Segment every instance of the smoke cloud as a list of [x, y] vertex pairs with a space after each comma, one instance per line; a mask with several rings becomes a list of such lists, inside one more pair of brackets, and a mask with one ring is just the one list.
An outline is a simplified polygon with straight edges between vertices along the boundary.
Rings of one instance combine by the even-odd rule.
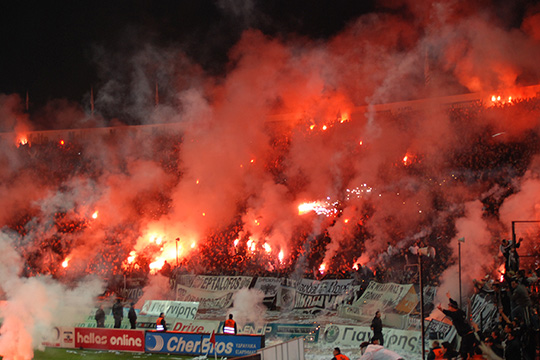
[[[297, 35], [271, 37], [255, 27], [245, 31], [229, 53], [226, 73], [221, 76], [209, 75], [178, 46], [159, 46], [139, 37], [116, 52], [96, 46], [94, 58], [103, 82], [94, 89], [96, 113], [91, 115], [88, 107], [56, 99], [31, 116], [23, 112], [22, 100], [16, 95], [0, 95], [0, 126], [4, 131], [0, 145], [0, 220], [5, 229], [1, 239], [2, 288], [6, 298], [0, 348], [6, 359], [16, 355], [28, 358], [47, 327], [63, 318], [56, 311], [72, 304], [82, 315], [103, 284], [95, 280], [82, 284], [88, 274], [111, 279], [126, 271], [141, 273], [156, 271], [165, 259], [194, 272], [263, 270], [302, 274], [325, 263], [328, 272], [349, 271], [357, 259], [376, 267], [389, 243], [404, 252], [416, 241], [436, 248], [442, 292], [456, 292], [457, 238], [466, 237], [461, 252], [464, 291], [470, 293], [470, 280], [498, 268], [498, 240], [509, 235], [512, 219], [537, 219], [538, 177], [538, 104], [524, 88], [538, 82], [540, 53], [538, 13], [530, 8], [520, 28], [506, 26], [479, 1], [470, 4], [388, 1], [381, 4], [381, 11], [360, 16], [330, 38], [314, 40]], [[258, 10], [252, 1], [239, 8], [221, 0], [221, 8], [246, 20]], [[480, 101], [442, 106], [439, 97], [475, 92]], [[30, 131], [45, 126], [73, 131], [44, 133], [47, 139], [26, 139]], [[238, 293], [235, 301], [257, 311], [259, 295]], [[11, 324], [10, 314], [20, 314], [26, 308], [34, 309], [21, 324]], [[239, 322], [259, 321], [235, 309]], [[299, 205], [308, 203], [312, 210], [300, 215]], [[151, 289], [167, 286], [157, 278]], [[135, 123], [144, 125], [135, 129], [120, 126]], [[503, 90], [503, 100], [489, 100]]]

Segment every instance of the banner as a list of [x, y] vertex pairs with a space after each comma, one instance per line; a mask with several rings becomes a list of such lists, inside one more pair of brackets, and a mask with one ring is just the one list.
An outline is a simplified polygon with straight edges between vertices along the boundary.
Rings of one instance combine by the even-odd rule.
[[[384, 312], [389, 308], [394, 310], [406, 296], [410, 296], [411, 288], [414, 292], [413, 285], [405, 285], [390, 283], [381, 284], [374, 281], [371, 281], [359, 300], [351, 305], [343, 305], [338, 309], [340, 316], [361, 320], [365, 320], [367, 318], [371, 318], [375, 315], [376, 311], [380, 311]], [[402, 303], [402, 309], [405, 310], [406, 305]]]
[[210, 341], [210, 334], [193, 334], [161, 332], [153, 332], [147, 331], [145, 338], [145, 351], [155, 353], [164, 353], [188, 355], [194, 356], [205, 355], [210, 356], [215, 354], [219, 356], [235, 357], [253, 354], [258, 350], [264, 347], [264, 336], [260, 336], [254, 335], [250, 336], [246, 335], [215, 335], [215, 347]]
[[49, 337], [48, 337], [42, 341], [42, 345], [48, 347], [73, 348], [75, 348], [75, 343], [74, 336], [75, 332], [74, 327], [55, 327]]
[[488, 331], [494, 328], [498, 325], [498, 308], [493, 298], [490, 294], [480, 293], [473, 296], [470, 311], [471, 317], [474, 322], [480, 327], [480, 331]]
[[426, 338], [431, 339], [440, 339], [438, 340], [444, 339], [446, 340], [448, 335], [451, 331], [453, 327], [452, 325], [447, 323], [432, 319], [428, 325], [425, 330]]
[[253, 288], [261, 290], [264, 293], [265, 299], [269, 298], [273, 299], [277, 296], [279, 289], [281, 286], [281, 279], [277, 278], [269, 277], [258, 277]]
[[318, 308], [335, 309], [340, 304], [342, 303], [346, 296], [351, 293], [353, 279], [337, 280], [325, 280], [321, 281], [306, 279], [301, 279], [296, 286], [296, 294], [294, 302], [294, 309], [301, 309]]
[[225, 291], [238, 290], [250, 287], [253, 279], [253, 277], [245, 276], [215, 276], [193, 275], [180, 275], [177, 284], [187, 287], [212, 291]]
[[280, 308], [283, 310], [292, 310], [294, 306], [294, 301], [296, 293], [296, 292], [295, 288], [284, 286], [282, 285], [278, 292], [276, 304], [278, 308]]
[[185, 301], [198, 302], [201, 309], [221, 309], [231, 307], [233, 301], [232, 299], [235, 291], [214, 291], [197, 288], [192, 288], [181, 285], [177, 285], [176, 292], [176, 298]]
[[147, 315], [154, 316], [158, 317], [162, 311], [165, 315], [165, 317], [187, 319], [194, 320], [199, 306], [197, 302], [174, 301], [158, 300], [146, 300], [140, 312], [141, 315]]
[[[372, 330], [367, 326], [350, 326], [346, 325], [330, 324], [325, 327], [323, 338], [325, 342], [334, 346], [343, 346], [358, 347], [363, 341], [369, 341], [373, 335]], [[411, 331], [387, 328], [383, 328], [384, 344], [385, 347], [398, 353], [411, 353], [420, 351], [421, 343], [421, 333], [417, 331]]]
[[114, 329], [114, 330], [99, 328], [75, 328], [75, 348], [82, 348], [121, 351], [144, 352], [145, 348], [144, 343], [144, 331], [140, 330], [128, 330]]

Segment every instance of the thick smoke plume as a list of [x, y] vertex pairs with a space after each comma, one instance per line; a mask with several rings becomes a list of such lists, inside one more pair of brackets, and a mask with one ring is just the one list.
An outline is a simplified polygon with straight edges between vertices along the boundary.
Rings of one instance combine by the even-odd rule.
[[[456, 292], [457, 239], [465, 237], [462, 252], [465, 292], [470, 292], [470, 280], [494, 272], [499, 267], [498, 240], [510, 236], [510, 222], [515, 219], [537, 219], [538, 169], [539, 108], [536, 93], [525, 93], [525, 86], [539, 83], [539, 14], [530, 8], [520, 28], [507, 26], [478, 1], [467, 5], [452, 2], [421, 4], [392, 1], [381, 4], [381, 11], [362, 16], [328, 39], [315, 41], [296, 35], [273, 38], [254, 27], [245, 31], [230, 52], [226, 74], [211, 77], [181, 49], [145, 43], [127, 58], [103, 48], [95, 49], [103, 84], [95, 90], [95, 115], [88, 107], [57, 100], [29, 116], [17, 95], [0, 95], [0, 125], [3, 130], [0, 153], [0, 221], [8, 234], [2, 236], [5, 314], [16, 314], [20, 296], [42, 300], [27, 324], [8, 334], [10, 318], [5, 315], [1, 350], [7, 355], [27, 358], [39, 340], [37, 333], [56, 320], [55, 310], [63, 300], [46, 289], [56, 288], [76, 299], [80, 282], [90, 273], [107, 279], [111, 288], [121, 283], [124, 272], [138, 277], [160, 270], [165, 260], [188, 272], [222, 274], [273, 272], [280, 274], [344, 274], [356, 264], [387, 267], [382, 255], [390, 244], [405, 256], [413, 243], [437, 248], [437, 257], [428, 265], [444, 291]], [[31, 132], [44, 124], [72, 131], [42, 133], [42, 138], [30, 138]], [[251, 24], [248, 17], [257, 10], [249, 7], [229, 10]], [[442, 106], [440, 97], [472, 93], [471, 98], [458, 97]], [[95, 283], [85, 297], [90, 300], [100, 287]], [[127, 128], [120, 125], [136, 121], [144, 126]], [[113, 119], [108, 115], [121, 113], [125, 118]]]

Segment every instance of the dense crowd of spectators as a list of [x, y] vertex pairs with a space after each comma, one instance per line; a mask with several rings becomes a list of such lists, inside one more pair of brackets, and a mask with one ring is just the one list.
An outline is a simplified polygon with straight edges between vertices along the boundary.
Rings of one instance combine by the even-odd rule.
[[[412, 246], [436, 246], [438, 260], [427, 259], [424, 283], [436, 286], [441, 273], [455, 260], [448, 243], [455, 235], [454, 221], [460, 212], [445, 211], [445, 215], [436, 214], [441, 210], [446, 210], [450, 205], [437, 186], [432, 186], [433, 211], [425, 217], [447, 216], [438, 222], [428, 220], [423, 226], [432, 230], [419, 239], [412, 239], [411, 234], [420, 233], [422, 229], [397, 228], [387, 236], [392, 238], [389, 250], [383, 249], [378, 258], [360, 266], [356, 260], [366, 251], [365, 244], [374, 236], [360, 220], [346, 241], [341, 241], [341, 247], [327, 263], [323, 272], [318, 270], [325, 256], [326, 249], [331, 240], [328, 230], [335, 222], [329, 221], [323, 222], [320, 232], [314, 234], [311, 224], [307, 222], [295, 229], [289, 242], [292, 253], [280, 261], [275, 251], [267, 252], [260, 246], [250, 251], [246, 245], [251, 233], [244, 231], [241, 208], [235, 221], [227, 226], [209, 231], [194, 257], [180, 258], [178, 264], [173, 263], [174, 271], [204, 274], [241, 274], [275, 276], [296, 275], [313, 278], [348, 278], [369, 272], [379, 282], [416, 283], [418, 275], [414, 257], [408, 249]], [[469, 146], [456, 146], [448, 158], [447, 173], [438, 175], [466, 185], [480, 183], [481, 191], [497, 187], [498, 191], [485, 195], [482, 200], [486, 217], [497, 217], [499, 207], [503, 200], [515, 191], [512, 179], [525, 173], [533, 156], [540, 152], [537, 132], [532, 129], [509, 141], [498, 141], [493, 129], [480, 119], [490, 116], [510, 116], [515, 113], [538, 112], [540, 101], [536, 98], [490, 107], [477, 103], [450, 107], [446, 111], [451, 122], [468, 127], [475, 126], [480, 128], [461, 134]], [[93, 157], [85, 156], [86, 146], [76, 141], [68, 140], [60, 144], [52, 141], [19, 146], [18, 155], [26, 170], [36, 174], [36, 179], [52, 189], [63, 187], [68, 180], [78, 176], [96, 180], [104, 171]], [[134, 264], [125, 267], [126, 260], [139, 234], [137, 224], [118, 225], [103, 232], [102, 247], [86, 266], [85, 272], [94, 272], [111, 279], [126, 275], [140, 278], [148, 275], [152, 252], [138, 258]], [[77, 235], [89, 231], [87, 219], [68, 218], [60, 211], [51, 221], [52, 235], [40, 239], [42, 248], [47, 249], [47, 258], [35, 247], [26, 247], [21, 242], [26, 262], [26, 275], [31, 276], [40, 273], [49, 273], [60, 278], [63, 274], [61, 264], [76, 244]], [[153, 137], [149, 146], [153, 151], [146, 156], [178, 181], [183, 181], [179, 155], [182, 150], [182, 139], [179, 135], [161, 134]], [[171, 210], [171, 196], [165, 190], [140, 195], [131, 205], [141, 217], [157, 220]], [[276, 152], [268, 157], [267, 169], [273, 175], [276, 182], [286, 184], [284, 177], [285, 161], [290, 144], [290, 138], [278, 132], [272, 135], [271, 145]], [[15, 213], [7, 227], [24, 237], [32, 226], [35, 215], [30, 208], [27, 213]], [[417, 161], [402, 170], [425, 182], [443, 182], [432, 175], [421, 160], [423, 155], [417, 154]], [[404, 110], [390, 115], [396, 123], [409, 123], [419, 116], [415, 111]], [[363, 215], [368, 219], [376, 209], [367, 205]], [[156, 206], [146, 206], [149, 200]]]

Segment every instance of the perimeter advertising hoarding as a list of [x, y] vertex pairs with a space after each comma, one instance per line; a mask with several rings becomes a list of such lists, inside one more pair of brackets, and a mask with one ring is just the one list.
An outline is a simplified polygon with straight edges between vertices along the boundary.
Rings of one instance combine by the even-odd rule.
[[75, 346], [74, 332], [75, 327], [54, 327], [52, 333], [46, 338], [42, 341], [42, 345], [48, 347], [74, 348]]
[[217, 356], [238, 357], [253, 354], [258, 350], [264, 347], [264, 336], [252, 335], [215, 335], [215, 347], [210, 341], [211, 334], [198, 334], [171, 332], [161, 332], [147, 331], [145, 338], [145, 351], [153, 353], [164, 353], [188, 355], [196, 356], [201, 355], [214, 355], [215, 351]]
[[[325, 343], [335, 346], [339, 345], [343, 346], [358, 347], [363, 341], [370, 341], [373, 334], [372, 330], [367, 326], [362, 326], [330, 324], [325, 326], [323, 339]], [[420, 348], [421, 333], [418, 331], [411, 331], [387, 328], [383, 328], [384, 346], [389, 349], [398, 352], [417, 352]]]
[[122, 351], [141, 352], [145, 352], [144, 339], [144, 331], [140, 330], [104, 329], [106, 328], [75, 328], [75, 348], [81, 348], [107, 350]]
[[270, 323], [266, 325], [265, 334], [266, 332], [266, 337], [275, 337], [288, 340], [293, 338], [302, 337], [308, 342], [318, 342], [319, 337], [320, 325], [315, 323], [313, 324], [294, 324], [274, 323]]

